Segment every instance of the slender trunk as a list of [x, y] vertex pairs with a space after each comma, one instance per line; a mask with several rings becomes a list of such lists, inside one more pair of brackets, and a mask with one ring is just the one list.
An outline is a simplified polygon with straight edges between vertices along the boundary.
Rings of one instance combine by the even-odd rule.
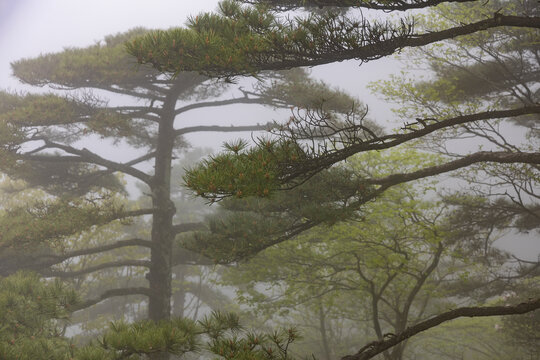
[[331, 353], [328, 341], [328, 336], [326, 326], [326, 320], [322, 302], [323, 301], [319, 301], [319, 328], [320, 330], [323, 347], [324, 355], [324, 359], [327, 360], [331, 360]]
[[172, 313], [173, 313], [175, 317], [185, 317], [184, 313], [186, 300], [186, 292], [183, 285], [186, 277], [186, 266], [179, 265], [175, 267], [174, 275], [175, 273], [175, 281], [180, 284], [178, 291], [175, 292], [173, 298], [174, 302], [173, 303], [173, 309]]
[[[378, 304], [380, 297], [376, 294], [372, 284], [371, 294], [372, 298], [372, 319], [375, 332], [379, 341], [383, 341], [384, 337], [379, 319], [379, 313]], [[390, 355], [386, 350], [383, 354], [385, 360], [391, 360]]]

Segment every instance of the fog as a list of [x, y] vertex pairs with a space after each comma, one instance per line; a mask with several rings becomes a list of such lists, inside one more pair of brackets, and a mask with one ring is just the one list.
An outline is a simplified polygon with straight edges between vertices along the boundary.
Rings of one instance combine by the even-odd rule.
[[[0, 0], [0, 305], [0, 358], [51, 354], [49, 358], [97, 359], [115, 356], [155, 360], [228, 358], [257, 355], [256, 359], [365, 359], [361, 353], [377, 350], [379, 360], [489, 360], [537, 359], [539, 273], [538, 137], [538, 55], [531, 68], [516, 65], [516, 84], [500, 80], [489, 67], [478, 84], [458, 71], [473, 73], [475, 59], [461, 63], [451, 51], [438, 53], [431, 48], [413, 55], [431, 57], [433, 68], [406, 62], [409, 48], [373, 61], [345, 60], [305, 68], [306, 72], [265, 73], [264, 83], [246, 75], [214, 81], [191, 73], [161, 74], [131, 55], [128, 66], [148, 75], [135, 86], [120, 75], [119, 85], [86, 78], [88, 85], [66, 89], [25, 85], [12, 75], [11, 62], [98, 44], [112, 53], [103, 39], [140, 27], [153, 30], [183, 26], [188, 17], [215, 10], [219, 1], [144, 0]], [[436, 317], [466, 306], [472, 308], [470, 318], [447, 321], [407, 340], [399, 335]], [[261, 131], [229, 131], [234, 126], [252, 127], [274, 122], [281, 126], [261, 142]], [[517, 49], [496, 48], [513, 61], [539, 52], [520, 43]], [[480, 151], [488, 159], [442, 171], [446, 164]], [[445, 119], [466, 117], [468, 113], [483, 115], [487, 122], [460, 121], [464, 129], [445, 125]], [[396, 82], [376, 91], [373, 84], [402, 73], [411, 83]], [[490, 118], [490, 111], [523, 108], [525, 117], [512, 116]], [[397, 19], [396, 13], [363, 10], [371, 19]], [[67, 98], [29, 97], [25, 94], [72, 94]], [[223, 154], [223, 143], [247, 139], [247, 148], [236, 142]], [[489, 158], [510, 154], [520, 158], [512, 161]], [[400, 143], [403, 134], [419, 134], [427, 133]], [[490, 2], [475, 1], [473, 6], [495, 6]], [[487, 318], [479, 307], [494, 307]], [[413, 175], [427, 169], [438, 176]], [[379, 349], [396, 339], [400, 341], [384, 351]], [[441, 135], [427, 130], [440, 125]], [[405, 14], [431, 14], [425, 9]], [[497, 90], [484, 90], [482, 80]], [[452, 42], [457, 55], [464, 49]], [[62, 113], [74, 115], [63, 123]], [[217, 132], [203, 127], [223, 127]]]

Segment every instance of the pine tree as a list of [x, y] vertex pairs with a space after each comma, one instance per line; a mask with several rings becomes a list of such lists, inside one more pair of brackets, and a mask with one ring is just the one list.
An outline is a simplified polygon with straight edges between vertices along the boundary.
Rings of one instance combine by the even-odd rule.
[[[0, 93], [0, 170], [10, 178], [23, 181], [25, 186], [44, 190], [42, 198], [21, 206], [2, 210], [0, 220], [5, 230], [0, 236], [0, 249], [11, 261], [2, 264], [2, 274], [9, 274], [20, 268], [34, 269], [50, 276], [62, 276], [49, 268], [70, 258], [136, 246], [147, 250], [150, 256], [145, 259], [126, 259], [108, 262], [67, 276], [76, 276], [100, 269], [127, 266], [136, 266], [148, 269], [149, 287], [143, 286], [109, 289], [95, 298], [82, 302], [79, 307], [87, 307], [114, 296], [136, 294], [149, 297], [149, 319], [156, 321], [170, 318], [171, 269], [174, 264], [201, 260], [198, 256], [173, 260], [173, 242], [176, 235], [198, 228], [201, 224], [175, 224], [174, 219], [176, 210], [171, 197], [171, 171], [173, 158], [187, 146], [182, 136], [195, 132], [227, 132], [264, 130], [273, 124], [237, 126], [227, 124], [178, 127], [177, 118], [190, 110], [234, 104], [258, 104], [281, 108], [293, 106], [307, 106], [315, 100], [309, 96], [309, 91], [339, 98], [345, 95], [311, 79], [304, 71], [264, 74], [264, 80], [249, 90], [241, 88], [241, 96], [228, 99], [215, 99], [233, 84], [213, 80], [195, 73], [182, 73], [172, 78], [164, 75], [151, 68], [137, 65], [125, 51], [123, 43], [134, 36], [146, 33], [142, 28], [108, 37], [102, 42], [87, 48], [70, 48], [58, 53], [17, 61], [12, 65], [14, 73], [23, 83], [53, 90], [47, 93]], [[137, 236], [130, 239], [120, 233], [120, 239], [112, 243], [84, 249], [57, 251], [61, 240], [84, 231], [93, 231], [96, 227], [118, 220], [126, 222], [132, 217], [150, 215], [152, 220], [150, 239]], [[123, 174], [143, 183], [151, 200], [149, 206], [141, 209], [131, 207], [122, 197], [123, 187], [115, 174]], [[127, 145], [143, 154], [126, 161], [118, 161], [101, 154], [100, 145], [111, 143], [118, 146]], [[153, 173], [144, 169], [148, 163], [153, 163]], [[28, 254], [28, 249], [40, 248], [44, 251]], [[127, 101], [118, 105], [117, 94]]]

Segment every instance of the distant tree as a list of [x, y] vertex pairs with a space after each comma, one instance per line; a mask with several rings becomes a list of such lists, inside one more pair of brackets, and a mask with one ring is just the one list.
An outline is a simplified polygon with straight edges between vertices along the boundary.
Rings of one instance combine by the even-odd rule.
[[[431, 195], [429, 200], [422, 199], [435, 183], [400, 184], [387, 191], [374, 202], [366, 203], [361, 220], [316, 227], [289, 241], [267, 249], [248, 261], [230, 269], [225, 274], [226, 284], [240, 286], [241, 300], [255, 307], [258, 313], [267, 315], [271, 321], [296, 322], [305, 324], [302, 330], [317, 328], [319, 333], [312, 332], [308, 351], [315, 351], [323, 359], [332, 359], [351, 350], [360, 339], [376, 338], [379, 342], [402, 332], [407, 328], [465, 301], [471, 302], [471, 292], [461, 291], [462, 284], [482, 287], [482, 292], [498, 291], [504, 273], [497, 274], [499, 268], [508, 261], [508, 255], [491, 245], [500, 235], [488, 227], [477, 226], [475, 217], [454, 216], [460, 209]], [[352, 168], [355, 173], [378, 177], [391, 172], [413, 170], [428, 161], [425, 154], [410, 150], [351, 157], [346, 166]], [[406, 341], [383, 353], [385, 359], [399, 360], [405, 358]], [[473, 232], [468, 232], [471, 226], [476, 226]]]
[[[417, 78], [406, 72], [377, 83], [372, 86], [390, 101], [400, 105], [394, 110], [401, 119], [419, 116], [426, 118], [439, 118], [481, 111], [495, 111], [501, 108], [528, 106], [537, 104], [540, 98], [536, 88], [540, 78], [540, 66], [535, 40], [538, 36], [538, 30], [507, 27], [501, 27], [446, 41], [443, 43], [405, 51], [400, 58], [411, 68], [425, 68], [429, 73], [429, 77], [421, 75]], [[514, 219], [508, 224], [521, 231], [537, 229], [540, 222], [537, 188], [539, 183], [538, 163], [499, 164], [481, 163], [469, 166], [465, 171], [457, 172], [456, 176], [476, 185], [470, 190], [479, 196], [490, 198], [489, 203], [477, 203], [479, 207], [473, 216], [481, 216], [482, 212], [491, 213], [482, 219]], [[538, 113], [514, 117], [502, 117], [496, 120], [476, 121], [425, 136], [417, 146], [455, 158], [462, 156], [462, 151], [454, 145], [459, 140], [471, 147], [478, 146], [465, 140], [472, 138], [486, 150], [511, 152], [537, 151], [540, 145], [537, 123]], [[429, 15], [420, 19], [419, 26], [426, 29], [440, 29], [476, 19], [502, 9], [516, 14], [538, 16], [538, 7], [535, 1], [523, 1], [503, 0], [486, 3], [470, 3], [466, 5], [444, 4], [429, 11]], [[474, 207], [473, 202], [462, 206]]]

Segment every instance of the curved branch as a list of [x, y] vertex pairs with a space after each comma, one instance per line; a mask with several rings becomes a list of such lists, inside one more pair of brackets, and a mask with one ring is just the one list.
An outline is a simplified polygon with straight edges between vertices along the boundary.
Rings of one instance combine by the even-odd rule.
[[[145, 173], [131, 166], [121, 163], [111, 161], [101, 157], [85, 148], [80, 150], [67, 145], [64, 145], [45, 140], [46, 148], [56, 148], [64, 151], [70, 154], [77, 155], [77, 157], [68, 157], [70, 161], [81, 161], [103, 166], [110, 170], [119, 171], [132, 176], [148, 184], [151, 182], [152, 177]], [[28, 158], [31, 159], [41, 160], [34, 155]]]
[[540, 309], [540, 298], [527, 302], [512, 306], [475, 307], [468, 307], [460, 308], [446, 312], [408, 328], [404, 331], [394, 336], [390, 337], [385, 340], [377, 341], [368, 344], [359, 350], [356, 354], [344, 356], [341, 360], [365, 360], [370, 359], [379, 354], [391, 348], [417, 334], [439, 325], [445, 322], [461, 317], [480, 317], [495, 316], [523, 314]]
[[73, 307], [72, 310], [76, 311], [84, 309], [96, 304], [109, 298], [118, 296], [135, 295], [140, 295], [151, 296], [151, 292], [149, 288], [143, 287], [132, 287], [130, 288], [120, 288], [107, 290], [98, 297], [93, 299], [89, 299]]
[[145, 267], [149, 268], [151, 266], [151, 262], [147, 260], [118, 260], [120, 261], [115, 261], [103, 263], [98, 265], [88, 267], [80, 270], [74, 271], [59, 271], [44, 269], [39, 272], [46, 277], [69, 278], [76, 277], [88, 274], [97, 271], [109, 268], [116, 267], [134, 266], [141, 267]]

